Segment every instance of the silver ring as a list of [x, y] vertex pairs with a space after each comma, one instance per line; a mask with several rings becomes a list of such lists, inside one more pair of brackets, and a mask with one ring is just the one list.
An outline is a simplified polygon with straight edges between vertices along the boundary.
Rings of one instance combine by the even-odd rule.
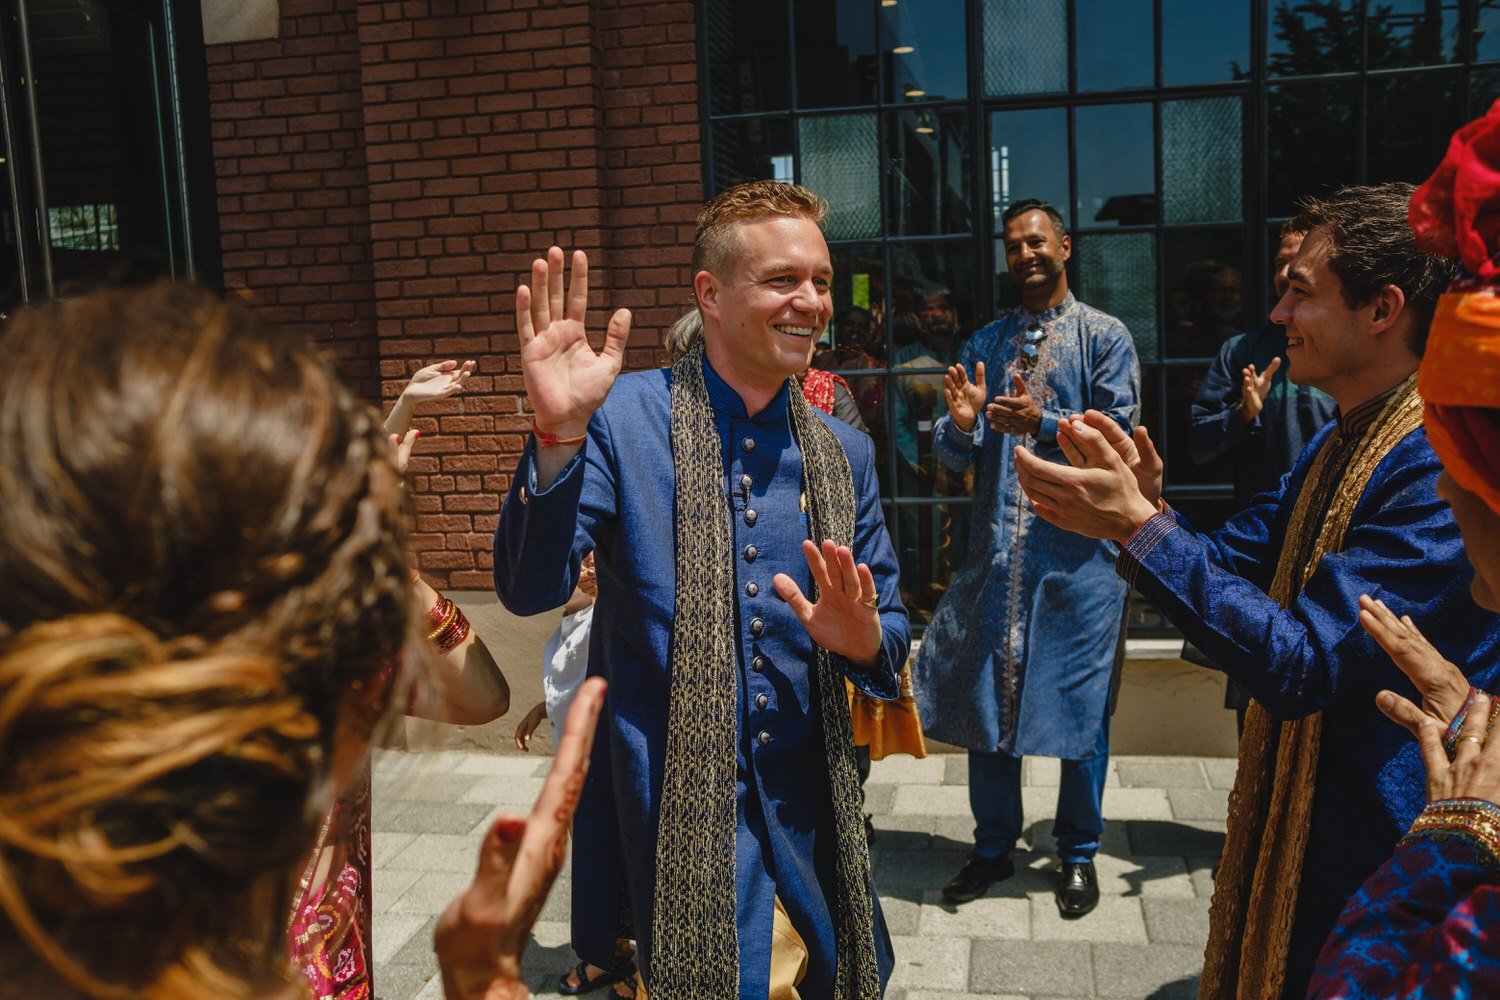
[[1482, 745], [1484, 741], [1483, 737], [1472, 735], [1464, 735], [1459, 737], [1455, 744], [1470, 741], [1474, 742], [1477, 745]]

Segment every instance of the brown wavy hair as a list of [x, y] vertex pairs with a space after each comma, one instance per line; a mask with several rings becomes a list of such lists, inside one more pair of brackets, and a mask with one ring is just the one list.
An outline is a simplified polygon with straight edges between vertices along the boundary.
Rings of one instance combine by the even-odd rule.
[[405, 499], [374, 409], [358, 401], [302, 340], [263, 325], [248, 311], [188, 285], [160, 285], [145, 290], [104, 292], [23, 310], [0, 334], [0, 704], [0, 938], [24, 944], [22, 961], [85, 996], [153, 998], [258, 996], [288, 985], [285, 932], [294, 881], [319, 829], [336, 752], [369, 734], [389, 686], [389, 665], [406, 628]]

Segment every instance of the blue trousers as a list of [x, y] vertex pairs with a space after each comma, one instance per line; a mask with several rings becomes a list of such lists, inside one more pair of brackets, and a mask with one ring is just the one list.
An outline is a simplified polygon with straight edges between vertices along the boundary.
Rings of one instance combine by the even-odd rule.
[[[969, 756], [969, 793], [971, 809], [976, 821], [974, 854], [986, 858], [997, 858], [1011, 851], [1021, 835], [1023, 820], [1021, 783], [1023, 759], [1000, 751], [970, 751]], [[1053, 831], [1060, 860], [1069, 863], [1091, 862], [1098, 849], [1104, 825], [1101, 804], [1107, 769], [1109, 718], [1102, 721], [1094, 755], [1080, 760], [1063, 760]]]

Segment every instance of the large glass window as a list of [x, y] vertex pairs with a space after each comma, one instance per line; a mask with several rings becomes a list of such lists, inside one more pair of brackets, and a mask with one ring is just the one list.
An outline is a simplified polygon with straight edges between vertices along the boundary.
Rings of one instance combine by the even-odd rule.
[[[829, 198], [836, 316], [814, 363], [845, 375], [878, 447], [882, 490], [908, 602], [920, 627], [946, 586], [968, 533], [970, 477], [950, 475], [932, 460], [931, 431], [943, 412], [941, 376], [970, 333], [1012, 306], [1016, 299], [997, 240], [1002, 212], [1020, 199], [1039, 198], [1057, 206], [1072, 233], [1071, 286], [1080, 299], [1126, 322], [1143, 366], [1142, 421], [1167, 458], [1167, 498], [1205, 527], [1231, 513], [1231, 470], [1221, 463], [1194, 464], [1185, 449], [1190, 407], [1208, 364], [1228, 337], [1267, 322], [1270, 259], [1280, 226], [1302, 198], [1352, 183], [1424, 179], [1442, 155], [1450, 131], [1500, 97], [1500, 0], [1221, 0], [801, 0], [760, 5], [700, 0], [708, 107], [705, 171], [709, 194], [754, 176], [800, 180]], [[1134, 610], [1135, 627], [1159, 622], [1147, 608]]]

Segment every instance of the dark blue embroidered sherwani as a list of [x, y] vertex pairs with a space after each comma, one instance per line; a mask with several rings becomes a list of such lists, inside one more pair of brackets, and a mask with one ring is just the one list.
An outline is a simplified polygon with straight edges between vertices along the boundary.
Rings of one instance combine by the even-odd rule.
[[1197, 535], [1180, 515], [1153, 517], [1121, 551], [1121, 572], [1197, 647], [1280, 721], [1324, 712], [1311, 822], [1292, 932], [1286, 980], [1288, 995], [1302, 995], [1318, 952], [1348, 899], [1385, 860], [1425, 803], [1425, 776], [1417, 745], [1406, 730], [1385, 718], [1375, 706], [1375, 693], [1386, 688], [1420, 700], [1412, 685], [1358, 623], [1358, 597], [1365, 592], [1384, 601], [1397, 616], [1408, 614], [1436, 646], [1480, 687], [1492, 691], [1500, 679], [1500, 619], [1476, 606], [1468, 594], [1472, 575], [1450, 508], [1433, 491], [1441, 466], [1420, 428], [1393, 447], [1375, 470], [1350, 520], [1341, 552], [1326, 555], [1291, 606], [1285, 609], [1267, 596], [1293, 508], [1320, 445], [1340, 427], [1336, 420], [1318, 432], [1277, 493], [1265, 493], [1213, 535]]
[[[528, 443], [496, 530], [494, 569], [497, 593], [512, 612], [530, 615], [561, 605], [573, 589], [584, 554], [597, 551], [598, 598], [590, 643], [589, 672], [609, 679], [610, 692], [575, 824], [573, 942], [579, 957], [606, 968], [611, 964], [622, 890], [626, 895], [649, 986], [657, 830], [667, 731], [672, 623], [675, 602], [674, 475], [670, 437], [670, 369], [622, 375], [590, 423], [584, 450], [546, 491], [536, 491], [532, 443]], [[779, 897], [809, 949], [809, 968], [799, 990], [809, 1000], [832, 995], [836, 899], [833, 819], [811, 639], [771, 585], [775, 573], [787, 573], [809, 594], [812, 580], [800, 547], [809, 530], [802, 506], [802, 459], [791, 433], [786, 389], [759, 414], [747, 416], [741, 399], [704, 363], [705, 380], [723, 447], [725, 510], [733, 531], [739, 669], [736, 887], [742, 998], [763, 1000], [767, 993], [774, 898]], [[898, 593], [896, 558], [884, 526], [869, 437], [819, 412], [848, 454], [857, 500], [855, 558], [870, 565], [879, 593], [884, 646], [877, 664], [867, 672], [845, 666], [852, 683], [878, 698], [895, 698], [910, 630]], [[876, 950], [883, 984], [893, 964], [888, 933], [875, 900]]]

